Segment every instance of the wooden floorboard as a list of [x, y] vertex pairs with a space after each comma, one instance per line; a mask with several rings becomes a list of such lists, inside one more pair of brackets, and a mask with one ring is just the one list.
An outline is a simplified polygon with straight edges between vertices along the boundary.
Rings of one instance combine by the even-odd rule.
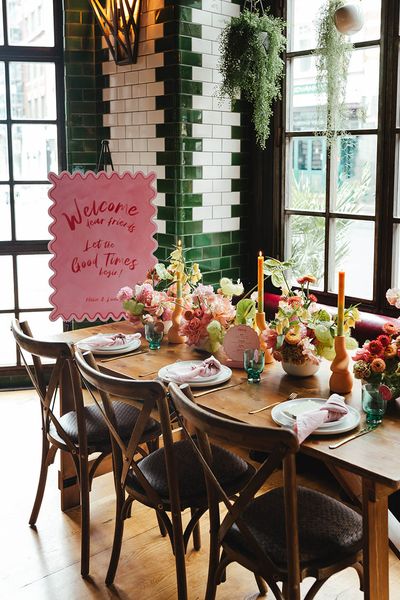
[[[168, 540], [160, 536], [153, 511], [138, 504], [134, 505], [132, 518], [127, 521], [119, 567], [114, 587], [108, 589], [103, 582], [110, 555], [114, 522], [114, 496], [111, 474], [104, 475], [95, 480], [91, 498], [91, 579], [85, 582], [80, 575], [80, 539], [79, 510], [61, 513], [57, 482], [57, 466], [50, 467], [48, 483], [36, 530], [29, 527], [28, 520], [36, 488], [40, 454], [40, 414], [34, 392], [2, 392], [0, 394], [2, 490], [0, 497], [1, 530], [0, 537], [1, 562], [0, 577], [0, 598], [10, 600], [20, 599], [39, 600], [176, 600], [174, 562]], [[188, 583], [190, 600], [203, 600], [208, 560], [207, 519], [203, 517], [201, 525], [203, 546], [199, 553], [190, 546], [187, 558]], [[252, 575], [237, 565], [231, 565], [227, 570], [227, 582], [218, 587], [217, 600], [254, 600], [258, 597], [256, 584]], [[330, 579], [316, 596], [317, 600], [358, 600], [364, 597], [357, 589], [357, 575], [350, 569]], [[400, 600], [400, 561], [391, 553], [390, 568], [391, 600]], [[315, 487], [329, 490], [334, 495], [337, 491], [336, 486], [320, 472]], [[311, 580], [302, 583], [303, 592], [310, 586]], [[307, 472], [300, 477], [310, 483]]]

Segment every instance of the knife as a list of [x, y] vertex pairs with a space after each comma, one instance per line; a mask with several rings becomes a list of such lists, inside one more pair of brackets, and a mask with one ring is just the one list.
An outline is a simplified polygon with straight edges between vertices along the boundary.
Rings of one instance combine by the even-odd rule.
[[329, 445], [330, 450], [331, 449], [335, 449], [348, 442], [364, 435], [375, 430], [376, 429], [378, 425], [368, 425], [362, 429], [358, 432], [346, 438], [335, 444]]
[[102, 363], [111, 361], [130, 356], [134, 356], [146, 353], [148, 353], [148, 350], [142, 350], [138, 352], [134, 351], [124, 354], [119, 354], [115, 356], [99, 360], [102, 362]]
[[197, 398], [207, 394], [235, 387], [242, 385], [243, 382], [239, 382], [241, 383], [232, 384], [215, 388], [210, 389], [202, 392], [192, 394], [196, 398]]

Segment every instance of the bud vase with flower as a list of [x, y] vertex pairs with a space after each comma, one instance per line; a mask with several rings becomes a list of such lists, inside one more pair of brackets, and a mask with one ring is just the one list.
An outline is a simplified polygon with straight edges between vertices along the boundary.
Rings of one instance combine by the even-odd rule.
[[[277, 312], [264, 333], [267, 347], [272, 350], [274, 359], [282, 363], [282, 368], [290, 375], [301, 377], [313, 375], [318, 371], [322, 358], [333, 360], [335, 355], [334, 342], [337, 325], [337, 316], [329, 314], [326, 310], [318, 307], [317, 298], [310, 290], [310, 286], [314, 285], [318, 282], [314, 276], [308, 274], [297, 278], [291, 286], [289, 272], [295, 265], [293, 260], [282, 262], [275, 259], [267, 259], [265, 272], [271, 276], [271, 282], [277, 287], [281, 287], [281, 295]], [[347, 348], [354, 349], [358, 347], [357, 341], [350, 336], [350, 331], [359, 317], [358, 309], [352, 306], [345, 310], [344, 321], [345, 342]]]

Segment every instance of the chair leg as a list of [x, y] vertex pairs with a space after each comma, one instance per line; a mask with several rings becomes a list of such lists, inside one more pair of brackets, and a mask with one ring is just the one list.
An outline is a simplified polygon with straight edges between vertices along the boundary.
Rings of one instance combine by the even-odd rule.
[[313, 585], [311, 587], [306, 595], [304, 600], [312, 600], [327, 580], [327, 578], [324, 579], [315, 581]]
[[220, 526], [220, 521], [219, 508], [213, 508], [209, 510], [210, 528], [210, 538], [209, 561], [207, 584], [205, 598], [205, 600], [215, 600], [218, 580], [217, 577], [218, 569], [220, 562], [220, 555], [221, 553], [218, 534]]
[[166, 537], [167, 533], [166, 527], [165, 526], [158, 512], [156, 510], [156, 513], [159, 529], [162, 537]]
[[[197, 522], [193, 530], [193, 539], [194, 549], [198, 552], [201, 548], [201, 536], [199, 522]], [[191, 516], [193, 517], [195, 513], [195, 509], [191, 508]]]
[[87, 459], [80, 460], [80, 485], [81, 507], [81, 574], [84, 578], [88, 576], [89, 572], [90, 552], [90, 493], [89, 476]]
[[268, 589], [263, 579], [263, 578], [256, 574], [254, 574], [259, 591], [260, 595], [262, 596], [266, 596], [267, 594]]
[[185, 553], [185, 546], [183, 536], [181, 513], [175, 514], [172, 510], [173, 544], [175, 559], [177, 583], [177, 592], [178, 590], [177, 599], [180, 600], [187, 600], [187, 585], [186, 576]]
[[48, 469], [49, 466], [54, 460], [55, 455], [57, 451], [57, 447], [53, 446], [50, 446], [45, 433], [43, 433], [42, 446], [42, 454], [40, 472], [37, 490], [35, 499], [29, 521], [29, 525], [34, 526], [36, 522], [41, 506], [46, 485]]
[[359, 578], [360, 584], [360, 591], [364, 591], [364, 577], [363, 564], [360, 562], [359, 562], [354, 565], [353, 566], [357, 573]]
[[[116, 503], [116, 511], [114, 535], [112, 551], [109, 565], [105, 581], [106, 585], [109, 586], [114, 582], [116, 572], [118, 565], [121, 550], [124, 526], [124, 499], [122, 490], [117, 494]], [[130, 502], [132, 505], [132, 499], [128, 498], [126, 502]]]

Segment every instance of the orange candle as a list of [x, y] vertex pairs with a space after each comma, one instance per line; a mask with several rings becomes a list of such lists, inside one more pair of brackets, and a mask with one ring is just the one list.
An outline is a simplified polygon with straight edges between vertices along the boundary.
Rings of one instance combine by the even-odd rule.
[[259, 313], [262, 313], [264, 309], [264, 274], [263, 272], [264, 258], [260, 250], [258, 258], [258, 305], [257, 309]]
[[341, 337], [344, 333], [344, 318], [345, 296], [344, 290], [345, 288], [345, 272], [341, 271], [338, 274], [338, 306], [337, 329], [337, 335]]
[[[177, 286], [177, 299], [181, 299], [182, 297], [182, 273], [179, 271], [176, 272]], [[180, 261], [182, 264], [183, 259], [182, 254], [182, 243], [180, 239], [178, 242], [178, 250], [180, 250]]]

